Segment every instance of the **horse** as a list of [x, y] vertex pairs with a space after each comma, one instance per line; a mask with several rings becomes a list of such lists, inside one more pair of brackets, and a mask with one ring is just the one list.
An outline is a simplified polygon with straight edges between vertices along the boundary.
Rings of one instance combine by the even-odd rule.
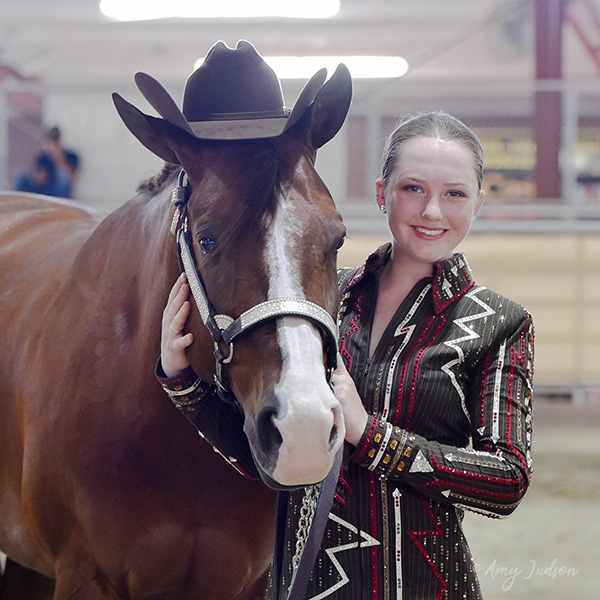
[[[162, 309], [180, 271], [179, 254], [170, 229], [176, 208], [170, 200], [170, 188], [177, 187], [178, 171], [168, 165], [127, 202], [104, 218], [73, 202], [17, 193], [0, 194], [0, 550], [9, 557], [2, 598], [77, 600], [123, 599], [134, 600], [255, 600], [263, 597], [273, 550], [275, 489], [317, 482], [325, 476], [345, 435], [341, 410], [327, 382], [327, 336], [315, 322], [300, 315], [280, 314], [255, 325], [235, 341], [235, 353], [224, 367], [231, 390], [245, 415], [245, 429], [263, 481], [241, 476], [208, 445], [173, 406], [153, 375], [160, 347]], [[123, 101], [118, 108], [149, 133], [147, 137], [176, 156], [188, 180], [187, 220], [193, 257], [214, 310], [235, 320], [257, 305], [285, 296], [313, 304], [334, 318], [337, 309], [336, 252], [346, 232], [342, 220], [314, 164], [317, 149], [337, 133], [348, 111], [351, 91], [350, 74], [340, 69], [324, 84], [303, 116], [278, 138], [226, 141], [198, 140], [165, 120], [145, 115]], [[186, 323], [195, 340], [189, 351], [190, 363], [200, 378], [211, 382], [216, 372], [215, 343], [196, 310]]]

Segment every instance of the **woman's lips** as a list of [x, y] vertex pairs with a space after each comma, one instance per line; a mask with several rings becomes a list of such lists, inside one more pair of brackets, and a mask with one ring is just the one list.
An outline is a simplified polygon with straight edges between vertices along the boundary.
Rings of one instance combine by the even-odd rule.
[[429, 237], [433, 237], [438, 236], [442, 234], [447, 230], [443, 229], [431, 229], [418, 226], [414, 226], [414, 228], [417, 232], [421, 234]]

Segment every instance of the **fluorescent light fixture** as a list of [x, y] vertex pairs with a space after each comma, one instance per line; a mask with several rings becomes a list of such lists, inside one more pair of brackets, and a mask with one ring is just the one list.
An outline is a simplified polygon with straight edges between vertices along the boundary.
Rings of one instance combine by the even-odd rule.
[[99, 7], [101, 12], [106, 16], [125, 21], [157, 19], [174, 17], [193, 18], [230, 18], [263, 17], [313, 18], [326, 18], [336, 15], [340, 8], [340, 0], [298, 0], [293, 2], [277, 0], [122, 0], [100, 0]]
[[[280, 79], [308, 79], [320, 69], [326, 67], [330, 76], [340, 63], [345, 63], [354, 79], [374, 78], [395, 78], [403, 76], [408, 70], [408, 63], [404, 58], [397, 56], [271, 56], [264, 56], [264, 60], [276, 73]], [[195, 68], [199, 67], [205, 58], [196, 61]]]

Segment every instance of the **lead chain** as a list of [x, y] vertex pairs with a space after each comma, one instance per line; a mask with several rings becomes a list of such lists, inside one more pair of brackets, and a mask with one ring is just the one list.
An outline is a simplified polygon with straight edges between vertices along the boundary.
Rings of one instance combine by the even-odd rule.
[[320, 484], [305, 487], [305, 493], [302, 499], [302, 505], [300, 509], [300, 513], [296, 535], [296, 542], [295, 553], [292, 559], [292, 565], [293, 569], [292, 582], [293, 582], [296, 572], [308, 535], [311, 526], [320, 492]]

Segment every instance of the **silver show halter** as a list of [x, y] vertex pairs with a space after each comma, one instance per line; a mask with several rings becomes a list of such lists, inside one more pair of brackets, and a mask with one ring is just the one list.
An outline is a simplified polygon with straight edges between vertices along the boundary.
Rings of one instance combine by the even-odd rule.
[[[216, 363], [215, 381], [220, 398], [231, 402], [235, 399], [223, 372], [223, 365], [230, 363], [233, 358], [234, 343], [240, 337], [256, 326], [282, 317], [299, 317], [310, 321], [319, 327], [326, 335], [327, 378], [328, 382], [337, 364], [338, 333], [336, 324], [330, 314], [322, 307], [305, 299], [297, 298], [276, 298], [262, 302], [244, 312], [236, 318], [214, 312], [195, 262], [188, 221], [188, 203], [190, 188], [185, 182], [185, 172], [181, 169], [177, 185], [172, 191], [171, 199], [176, 208], [171, 227], [172, 233], [176, 234], [181, 265], [186, 274], [191, 291], [202, 320], [212, 336]], [[222, 346], [228, 347], [227, 355], [223, 350]]]

